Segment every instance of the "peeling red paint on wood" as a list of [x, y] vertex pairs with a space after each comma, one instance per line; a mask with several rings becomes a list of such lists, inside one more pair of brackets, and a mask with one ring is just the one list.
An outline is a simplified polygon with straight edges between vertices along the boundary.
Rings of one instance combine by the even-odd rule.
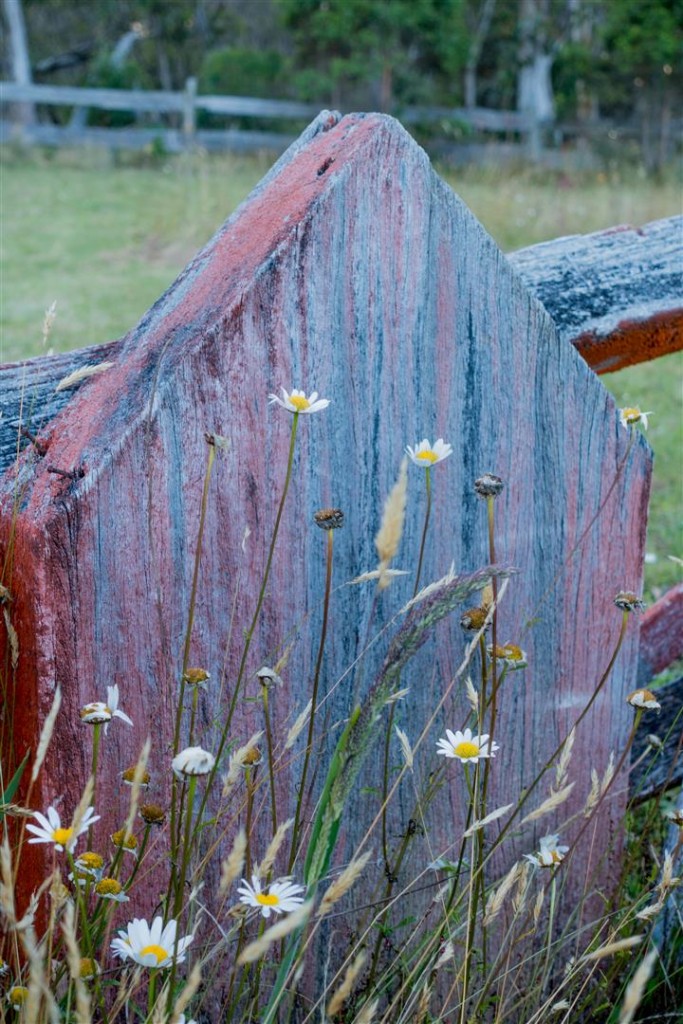
[[596, 373], [608, 373], [683, 349], [683, 269], [681, 265], [681, 244], [683, 240], [683, 217], [677, 216], [650, 223], [639, 229], [622, 226], [583, 236], [569, 236], [529, 247], [509, 255], [511, 263], [545, 306], [556, 324], [561, 337], [574, 345]]
[[[531, 667], [507, 681], [500, 708], [500, 750], [492, 777], [491, 807], [514, 800], [570, 727], [593, 692], [620, 630], [614, 594], [641, 581], [651, 457], [644, 437], [630, 443], [610, 396], [570, 345], [559, 340], [551, 320], [468, 210], [434, 174], [425, 155], [394, 120], [378, 115], [354, 115], [313, 128], [284, 158], [116, 350], [114, 368], [84, 383], [40, 429], [54, 466], [85, 469], [83, 479], [57, 478], [29, 444], [0, 481], [2, 555], [14, 537], [14, 563], [5, 577], [21, 647], [15, 681], [19, 705], [15, 756], [34, 746], [57, 683], [65, 694], [56, 740], [33, 800], [41, 808], [61, 796], [70, 813], [90, 768], [90, 737], [77, 712], [116, 681], [135, 727], [115, 722], [103, 746], [97, 801], [106, 829], [120, 826], [116, 773], [134, 761], [147, 733], [152, 735], [153, 796], [168, 796], [169, 752], [209, 430], [232, 437], [232, 450], [216, 467], [210, 495], [192, 659], [230, 689], [263, 568], [286, 462], [290, 419], [266, 400], [279, 386], [313, 388], [333, 401], [326, 413], [302, 419], [292, 491], [247, 675], [249, 697], [258, 693], [254, 673], [294, 635], [297, 640], [273, 711], [282, 727], [306, 705], [321, 611], [325, 553], [311, 514], [321, 506], [342, 506], [346, 524], [336, 548], [335, 583], [375, 565], [373, 538], [405, 444], [441, 435], [454, 445], [454, 455], [434, 471], [434, 510], [424, 578], [487, 564], [486, 516], [471, 484], [485, 470], [501, 475], [507, 484], [497, 505], [498, 557], [520, 568], [501, 611], [500, 638], [524, 643]], [[632, 721], [623, 697], [634, 685], [638, 626], [631, 624], [611, 681], [576, 738], [573, 776], [606, 766], [610, 751], [622, 749]], [[353, 701], [353, 680], [341, 677], [358, 653], [372, 605], [372, 593], [345, 586], [335, 591], [324, 679], [332, 745]], [[422, 720], [459, 664], [465, 644], [456, 616], [417, 657], [406, 681], [412, 690], [399, 709], [399, 725]], [[600, 868], [615, 876], [625, 789], [617, 785], [591, 841], [590, 871], [613, 840], [616, 848]], [[454, 785], [432, 810], [433, 842], [446, 852], [462, 825], [462, 801]], [[422, 478], [416, 470], [399, 563], [415, 565], [423, 514]], [[378, 809], [372, 792], [359, 793], [346, 842], [356, 842]], [[393, 585], [376, 619], [380, 625], [411, 595], [410, 579]], [[439, 735], [463, 718], [467, 704], [459, 692], [430, 739], [429, 756]], [[260, 724], [255, 704], [242, 705], [233, 740], [243, 742]], [[585, 883], [587, 868], [577, 855], [565, 889], [568, 905]], [[212, 747], [213, 695], [200, 701], [202, 742]], [[380, 778], [380, 753], [372, 752], [362, 783], [371, 790]], [[510, 841], [509, 857], [528, 852], [531, 835]], [[278, 795], [289, 806], [291, 775], [282, 770]], [[580, 783], [565, 810], [578, 811], [587, 792]], [[40, 848], [32, 848], [36, 873], [23, 876], [24, 889], [39, 877]], [[390, 831], [406, 827], [396, 809]]]

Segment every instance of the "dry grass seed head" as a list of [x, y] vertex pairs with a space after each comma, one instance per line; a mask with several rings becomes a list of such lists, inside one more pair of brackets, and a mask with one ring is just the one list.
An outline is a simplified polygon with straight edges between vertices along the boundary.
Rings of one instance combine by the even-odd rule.
[[471, 677], [468, 676], [465, 680], [465, 689], [468, 702], [475, 713], [478, 713], [479, 707], [479, 695], [473, 684]]
[[376, 1015], [379, 1004], [379, 999], [374, 999], [367, 1002], [361, 1009], [359, 1013], [354, 1019], [353, 1024], [371, 1024]]
[[568, 799], [575, 784], [572, 782], [557, 792], [551, 792], [550, 796], [537, 808], [525, 817], [520, 824], [525, 824], [538, 819], [550, 813], [563, 804]]
[[657, 950], [653, 949], [642, 961], [626, 989], [624, 1000], [621, 1009], [618, 1024], [629, 1024], [633, 1021], [634, 1015], [640, 1004], [646, 984], [650, 977], [658, 954]]
[[114, 363], [110, 361], [106, 361], [98, 364], [82, 367], [61, 379], [55, 388], [55, 392], [59, 392], [73, 387], [82, 381], [105, 371], [112, 367]]
[[199, 963], [195, 963], [184, 987], [172, 1009], [169, 1024], [178, 1024], [181, 1015], [187, 1007], [200, 986], [201, 980], [201, 969]]
[[255, 866], [255, 871], [259, 877], [265, 877], [270, 873], [278, 853], [287, 834], [294, 822], [294, 819], [289, 819], [280, 824], [267, 849], [263, 860], [259, 866]]
[[563, 745], [556, 768], [555, 781], [555, 789], [560, 791], [566, 783], [567, 773], [576, 736], [576, 729], [573, 727]]
[[340, 1012], [345, 1002], [351, 993], [354, 983], [364, 964], [366, 959], [366, 953], [361, 951], [349, 966], [339, 987], [333, 995], [327, 1007], [327, 1016], [332, 1019]]
[[322, 899], [317, 916], [321, 917], [328, 913], [332, 908], [352, 887], [365, 868], [372, 855], [372, 851], [368, 851], [360, 857], [351, 861], [334, 882], [330, 885]]
[[243, 769], [246, 757], [258, 743], [263, 735], [263, 731], [259, 731], [253, 735], [245, 745], [237, 749], [230, 757], [228, 772], [224, 779], [222, 796], [227, 797], [236, 783], [242, 776]]
[[514, 885], [520, 871], [520, 865], [517, 861], [506, 875], [489, 900], [483, 920], [484, 925], [490, 924], [500, 912], [506, 898]]
[[273, 943], [283, 938], [304, 924], [310, 915], [313, 908], [313, 900], [303, 904], [294, 911], [283, 918], [264, 932], [262, 936], [253, 942], [246, 946], [238, 958], [237, 963], [243, 965], [254, 961], [262, 957]]
[[305, 708], [300, 714], [290, 729], [287, 735], [284, 749], [287, 750], [291, 749], [305, 726], [308, 722], [310, 715], [313, 702], [309, 700]]
[[124, 839], [128, 839], [132, 835], [133, 823], [138, 811], [140, 797], [144, 779], [151, 750], [151, 738], [147, 737], [142, 749], [135, 767], [132, 784], [129, 812], [124, 827]]
[[512, 803], [496, 809], [481, 819], [474, 821], [470, 827], [463, 833], [463, 838], [468, 838], [488, 824], [503, 816], [514, 807]]
[[64, 937], [70, 974], [74, 984], [76, 995], [76, 1016], [78, 1024], [90, 1024], [91, 1018], [90, 996], [83, 980], [81, 970], [81, 954], [76, 937], [75, 912], [73, 903], [68, 903], [65, 909], [61, 926]]
[[538, 889], [534, 906], [533, 915], [535, 925], [538, 926], [539, 921], [545, 897], [545, 888]]
[[403, 457], [397, 479], [385, 503], [381, 526], [375, 538], [375, 544], [379, 559], [380, 577], [378, 583], [378, 588], [383, 589], [389, 584], [382, 574], [388, 568], [398, 549], [403, 530], [407, 497], [407, 457]]
[[49, 744], [53, 734], [56, 718], [61, 705], [61, 689], [57, 685], [55, 692], [51, 708], [45, 720], [41, 733], [34, 763], [31, 775], [31, 783], [35, 782], [37, 778], [45, 758]]
[[628, 938], [607, 943], [599, 948], [584, 955], [581, 959], [586, 962], [598, 960], [628, 949], [640, 944], [645, 936], [641, 935], [636, 935]]
[[245, 860], [247, 844], [246, 835], [243, 828], [240, 830], [235, 837], [231, 851], [227, 858], [222, 862], [221, 869], [221, 876], [219, 886], [219, 891], [220, 895], [225, 895], [233, 882], [241, 875]]
[[407, 736], [398, 726], [395, 726], [395, 731], [402, 749], [403, 756], [407, 767], [412, 772], [414, 762], [413, 751]]

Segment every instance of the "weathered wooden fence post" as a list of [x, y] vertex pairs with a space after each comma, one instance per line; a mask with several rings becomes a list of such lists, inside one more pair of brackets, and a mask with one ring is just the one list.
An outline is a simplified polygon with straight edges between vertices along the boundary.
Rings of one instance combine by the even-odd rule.
[[[0, 537], [7, 620], [16, 633], [18, 653], [2, 630], [7, 763], [33, 749], [58, 684], [65, 698], [50, 754], [33, 796], [36, 808], [59, 800], [70, 814], [90, 770], [90, 737], [78, 711], [116, 682], [134, 727], [113, 728], [104, 743], [96, 803], [106, 828], [121, 826], [117, 774], [133, 762], [147, 734], [152, 736], [153, 794], [168, 797], [170, 752], [206, 456], [205, 431], [230, 437], [231, 449], [216, 467], [211, 487], [191, 661], [210, 670], [214, 682], [198, 708], [202, 746], [214, 744], [218, 688], [230, 696], [243, 635], [255, 605], [287, 459], [290, 420], [267, 399], [281, 387], [315, 389], [332, 402], [323, 415], [302, 418], [292, 486], [261, 619], [257, 627], [233, 741], [244, 742], [261, 723], [257, 706], [242, 699], [258, 695], [257, 669], [294, 643], [273, 712], [280, 727], [290, 725], [308, 701], [322, 608], [324, 555], [311, 515], [322, 506], [340, 506], [347, 517], [336, 548], [335, 582], [340, 584], [375, 565], [374, 534], [406, 444], [443, 435], [455, 453], [434, 471], [434, 513], [423, 579], [480, 568], [488, 562], [486, 516], [472, 484], [483, 472], [495, 472], [506, 484], [496, 509], [498, 558], [519, 568], [500, 610], [499, 641], [520, 643], [528, 653], [529, 669], [509, 676], [500, 698], [499, 751], [492, 772], [491, 807], [514, 800], [570, 730], [605, 669], [620, 629], [615, 593], [640, 586], [651, 459], [646, 441], [622, 428], [613, 400], [466, 207], [434, 173], [425, 154], [391, 117], [322, 113], [127, 337], [98, 350], [5, 368]], [[577, 734], [571, 770], [575, 788], [562, 813], [580, 812], [590, 788], [590, 770], [605, 771], [611, 751], [622, 752], [633, 718], [624, 698], [636, 683], [638, 627], [632, 620], [611, 677]], [[369, 589], [348, 586], [334, 590], [323, 678], [330, 743], [352, 708], [353, 676], [345, 674], [361, 649], [373, 600]], [[562, 900], [566, 912], [587, 883], [602, 888], [616, 875], [627, 786], [624, 772], [602, 809], [600, 829], [586, 834], [568, 868]], [[456, 615], [416, 658], [396, 720], [408, 731], [426, 716], [457, 668], [466, 644]], [[340, 856], [351, 850], [377, 812], [381, 751], [370, 756]], [[449, 851], [463, 827], [462, 805], [448, 786], [431, 812], [432, 849]], [[423, 516], [423, 479], [416, 469], [398, 566], [414, 568]], [[375, 621], [385, 624], [412, 594], [411, 576], [388, 589]], [[84, 361], [113, 364], [75, 388], [54, 392], [56, 382]], [[529, 851], [554, 822], [547, 819], [509, 838], [509, 859]], [[460, 687], [433, 734], [458, 726], [468, 704]], [[43, 877], [42, 848], [34, 848], [22, 879], [25, 891]], [[432, 854], [416, 840], [413, 856], [424, 866]], [[286, 770], [277, 777], [284, 805], [290, 804]], [[398, 833], [408, 826], [397, 813], [390, 826]], [[363, 666], [371, 679], [374, 653]], [[18, 440], [20, 424], [33, 436]]]

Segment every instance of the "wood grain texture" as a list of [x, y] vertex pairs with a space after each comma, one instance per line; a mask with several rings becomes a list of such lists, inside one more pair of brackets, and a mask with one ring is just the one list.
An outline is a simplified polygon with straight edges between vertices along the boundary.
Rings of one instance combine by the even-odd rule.
[[610, 372], [683, 349], [683, 266], [681, 260], [683, 237], [683, 217], [677, 216], [650, 223], [639, 229], [625, 226], [587, 235], [570, 236], [539, 244], [510, 254], [510, 262], [550, 313], [562, 338], [573, 343], [596, 373]]
[[[639, 589], [652, 458], [645, 439], [621, 428], [614, 402], [466, 207], [434, 173], [426, 156], [395, 120], [379, 115], [323, 116], [286, 155], [120, 344], [113, 369], [84, 383], [57, 409], [37, 388], [26, 392], [54, 465], [84, 468], [78, 481], [55, 477], [30, 448], [13, 461], [0, 482], [2, 552], [21, 654], [14, 680], [19, 707], [15, 755], [33, 745], [58, 683], [65, 695], [54, 744], [34, 802], [41, 807], [60, 797], [69, 814], [89, 769], [91, 732], [79, 722], [78, 709], [117, 681], [134, 729], [116, 721], [103, 745], [97, 805], [104, 830], [120, 823], [116, 773], [134, 760], [147, 734], [152, 734], [153, 796], [167, 797], [170, 747], [206, 457], [205, 430], [230, 436], [233, 448], [218, 462], [212, 482], [191, 661], [210, 669], [216, 688], [201, 698], [201, 744], [214, 748], [217, 687], [231, 693], [243, 635], [254, 609], [284, 475], [291, 418], [266, 400], [282, 386], [318, 390], [332, 405], [300, 422], [294, 474], [271, 578], [248, 665], [245, 698], [258, 696], [255, 672], [294, 640], [283, 690], [273, 691], [277, 730], [291, 723], [308, 701], [322, 608], [325, 539], [310, 520], [317, 507], [340, 506], [346, 519], [335, 546], [334, 593], [322, 676], [328, 753], [353, 705], [355, 687], [368, 687], [392, 630], [378, 642], [364, 665], [363, 683], [349, 669], [366, 634], [373, 598], [370, 588], [339, 586], [375, 564], [374, 537], [406, 444], [443, 435], [455, 453], [433, 470], [434, 503], [423, 579], [488, 564], [485, 505], [474, 495], [473, 480], [487, 470], [504, 478], [505, 489], [496, 506], [498, 560], [519, 567], [501, 609], [500, 639], [520, 642], [529, 654], [529, 670], [508, 676], [500, 696], [499, 753], [493, 766], [490, 807], [514, 800], [568, 731], [591, 696], [617, 640], [621, 617], [612, 600], [619, 589]], [[635, 686], [638, 637], [633, 619], [609, 683], [578, 732], [570, 774], [577, 784], [565, 813], [580, 809], [590, 787], [589, 768], [605, 769], [611, 750], [622, 750], [633, 718], [623, 696]], [[412, 738], [462, 661], [465, 644], [456, 613], [418, 654], [401, 679], [411, 692], [398, 706], [397, 722]], [[616, 877], [626, 785], [616, 785], [601, 813], [601, 823], [567, 862], [566, 909], [589, 880]], [[427, 813], [433, 844], [416, 839], [402, 882], [440, 853], [451, 855], [464, 821], [462, 778], [454, 764], [437, 802]], [[346, 858], [377, 812], [381, 744], [368, 759], [337, 857]], [[397, 566], [415, 567], [424, 512], [424, 471], [411, 465], [408, 514]], [[420, 753], [420, 774], [434, 768], [436, 739], [462, 723], [467, 705], [459, 686]], [[540, 835], [559, 829], [564, 813], [511, 836], [499, 868], [534, 847]], [[413, 592], [408, 576], [386, 591], [374, 621], [386, 624]], [[262, 726], [257, 705], [240, 699], [235, 744]], [[413, 804], [407, 787], [391, 816], [391, 835], [404, 831]], [[277, 776], [282, 807], [292, 808], [290, 771]], [[33, 876], [41, 875], [43, 850], [32, 846]]]

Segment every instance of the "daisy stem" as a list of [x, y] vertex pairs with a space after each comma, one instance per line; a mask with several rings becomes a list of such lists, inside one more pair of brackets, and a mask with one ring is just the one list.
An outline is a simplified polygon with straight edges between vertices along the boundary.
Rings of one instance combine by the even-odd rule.
[[126, 891], [130, 889], [141, 864], [143, 856], [145, 852], [151, 829], [151, 824], [145, 824], [145, 828], [142, 840], [132, 871], [127, 880], [124, 887]]
[[427, 500], [424, 523], [419, 554], [413, 597], [418, 593], [424, 554], [431, 510], [431, 466], [426, 466], [425, 472], [426, 496]]
[[245, 770], [245, 777], [247, 794], [245, 830], [246, 842], [245, 861], [247, 878], [251, 876], [252, 870], [251, 835], [253, 806], [253, 801], [255, 786], [255, 777], [257, 769], [255, 768], [252, 776], [252, 769], [248, 766]]
[[147, 1015], [147, 1020], [152, 1022], [154, 1008], [156, 1000], [156, 979], [157, 971], [154, 969], [150, 969], [150, 974], [148, 986]]
[[548, 976], [552, 946], [552, 937], [555, 915], [557, 890], [556, 869], [553, 870], [550, 887], [549, 912], [547, 931], [545, 964], [543, 970], [540, 991], [540, 995], [542, 995], [545, 983]]
[[[82, 929], [82, 938], [86, 951], [86, 955], [94, 961], [95, 957], [86, 904], [81, 885], [76, 881], [74, 888]], [[95, 995], [100, 1007], [103, 1024], [108, 1024], [107, 1012], [99, 978], [97, 973], [94, 980]], [[73, 855], [69, 850], [65, 848], [65, 852], [73, 878], [77, 880], [77, 870]]]
[[173, 917], [178, 920], [182, 908], [185, 884], [191, 849], [193, 806], [198, 776], [192, 775], [189, 781], [187, 805], [185, 815], [185, 829], [180, 874], [175, 894], [175, 901]]
[[[96, 790], [96, 783], [98, 760], [100, 740], [100, 735], [102, 726], [98, 722], [94, 726], [91, 774], [93, 781], [93, 800]], [[93, 827], [92, 824], [88, 830], [87, 839], [88, 848], [91, 848], [92, 842]]]
[[[387, 822], [388, 824], [388, 812], [387, 801], [389, 786], [389, 765], [391, 741], [394, 725], [395, 710], [396, 704], [392, 703], [389, 714], [384, 747], [381, 832], [382, 830], [382, 846], [385, 868], [385, 873], [388, 883], [387, 887], [388, 891], [387, 898], [391, 895], [396, 872], [392, 867], [389, 860]], [[428, 464], [425, 469], [426, 503], [425, 515], [417, 566], [413, 598], [418, 594], [431, 511], [432, 498], [431, 477], [431, 468]]]
[[278, 824], [275, 785], [273, 743], [271, 723], [269, 708], [269, 688], [267, 684], [262, 684], [262, 693], [266, 736], [268, 755], [268, 766], [271, 806], [272, 825], [273, 835], [277, 832]]
[[263, 577], [252, 621], [245, 635], [245, 641], [231, 701], [215, 757], [215, 764], [208, 776], [204, 795], [198, 812], [197, 821], [201, 820], [214, 779], [219, 768], [222, 755], [228, 739], [231, 724], [246, 667], [246, 663], [254, 633], [264, 600], [278, 534], [292, 473], [299, 415], [296, 411], [293, 416], [285, 481], [277, 513]]
[[313, 736], [320, 676], [328, 623], [333, 563], [334, 537], [335, 530], [331, 529], [327, 531], [326, 557], [326, 571], [322, 626], [314, 674], [306, 747], [296, 807], [289, 861], [288, 873], [291, 873], [297, 853], [299, 834], [299, 826], [305, 791], [308, 770], [313, 743]]
[[[460, 1016], [460, 1024], [465, 1024], [467, 1017], [468, 991], [475, 930], [478, 910], [479, 885], [478, 878], [481, 872], [481, 830], [477, 830], [474, 839], [477, 854], [470, 858], [470, 878], [468, 888], [468, 923], [466, 937], [463, 982], [463, 991]], [[474, 784], [470, 778], [469, 766], [466, 762], [464, 767], [472, 814], [475, 820], [480, 810], [478, 802], [479, 761], [475, 768]]]
[[[176, 712], [173, 746], [173, 757], [179, 753], [186, 683], [186, 674], [189, 664], [194, 619], [204, 532], [208, 502], [209, 485], [216, 452], [216, 445], [209, 445], [208, 459], [204, 479], [200, 510], [200, 514], [188, 613], [187, 625], [185, 633], [179, 697]], [[172, 784], [170, 835], [171, 845], [171, 878], [169, 886], [169, 895], [173, 887], [176, 868], [182, 816], [184, 791], [180, 798], [180, 807], [177, 809], [178, 793], [178, 781], [174, 775]], [[192, 731], [194, 720], [194, 715], [190, 731]]]

